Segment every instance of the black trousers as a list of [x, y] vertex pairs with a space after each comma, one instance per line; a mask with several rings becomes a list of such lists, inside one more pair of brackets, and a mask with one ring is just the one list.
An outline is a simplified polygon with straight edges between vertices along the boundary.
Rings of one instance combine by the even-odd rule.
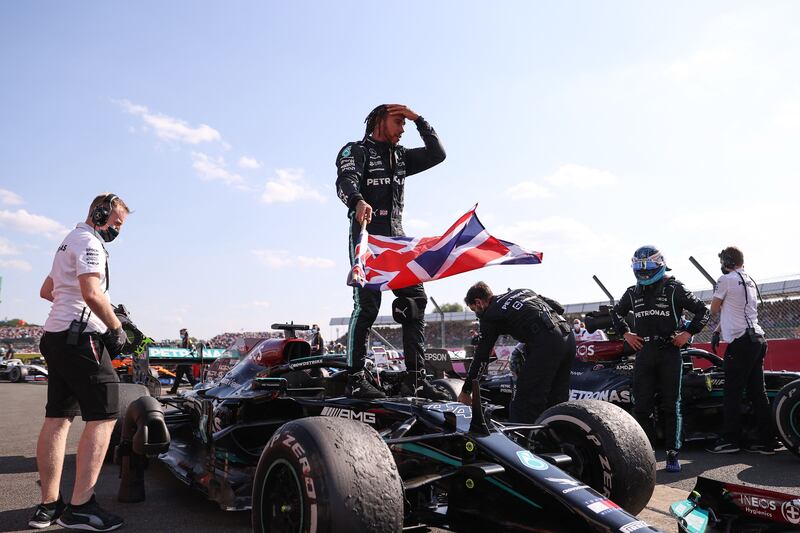
[[731, 342], [727, 347], [724, 359], [724, 367], [725, 377], [723, 407], [724, 417], [724, 438], [733, 443], [739, 444], [742, 438], [742, 426], [741, 415], [743, 392], [752, 403], [757, 421], [757, 434], [760, 441], [766, 443], [773, 439], [773, 433], [770, 422], [771, 412], [765, 388], [763, 368], [763, 363], [767, 350], [767, 343], [763, 337], [753, 340], [746, 334]]
[[[367, 339], [369, 331], [378, 315], [381, 303], [382, 292], [355, 287], [353, 291], [354, 307], [349, 324], [348, 343], [347, 348], [348, 364], [353, 372], [360, 371], [364, 365], [364, 360], [367, 355]], [[419, 319], [413, 321], [402, 326], [403, 347], [406, 369], [412, 372], [424, 368], [424, 315], [427, 302], [427, 297], [422, 284], [392, 291], [396, 297], [408, 297], [414, 299], [419, 309]]]
[[171, 389], [175, 391], [177, 390], [184, 375], [192, 386], [196, 385], [196, 380], [193, 374], [191, 365], [184, 365], [180, 364], [182, 365], [177, 365], [175, 372], [175, 380], [173, 385]]
[[526, 351], [525, 360], [517, 375], [515, 391], [509, 409], [509, 422], [533, 424], [544, 410], [553, 405], [567, 401], [569, 396], [570, 371], [575, 357], [576, 349], [574, 334], [562, 335], [559, 329], [539, 332], [531, 342], [526, 343]]
[[679, 450], [682, 441], [681, 391], [682, 373], [682, 357], [679, 348], [673, 345], [656, 342], [646, 342], [643, 347], [636, 355], [634, 366], [634, 377], [633, 388], [634, 404], [633, 408], [634, 416], [646, 433], [652, 442], [655, 434], [652, 415], [655, 405], [656, 392], [660, 393], [660, 407], [664, 420], [665, 448]]

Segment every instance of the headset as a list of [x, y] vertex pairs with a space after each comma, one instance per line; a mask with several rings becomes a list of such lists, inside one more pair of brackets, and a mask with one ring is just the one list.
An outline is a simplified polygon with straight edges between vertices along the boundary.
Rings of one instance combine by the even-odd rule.
[[96, 226], [103, 226], [108, 222], [113, 206], [113, 201], [119, 198], [114, 194], [107, 194], [101, 203], [95, 206], [91, 216], [93, 224]]
[[719, 253], [719, 257], [723, 267], [731, 271], [735, 270], [736, 266], [735, 262], [731, 254], [725, 249]]

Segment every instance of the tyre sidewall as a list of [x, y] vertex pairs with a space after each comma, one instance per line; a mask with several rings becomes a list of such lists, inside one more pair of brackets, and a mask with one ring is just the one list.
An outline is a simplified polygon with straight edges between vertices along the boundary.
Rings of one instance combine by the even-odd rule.
[[796, 380], [784, 386], [778, 393], [773, 402], [773, 421], [775, 425], [776, 434], [779, 439], [791, 452], [800, 457], [800, 427], [792, 423], [799, 416], [800, 408], [800, 380]]

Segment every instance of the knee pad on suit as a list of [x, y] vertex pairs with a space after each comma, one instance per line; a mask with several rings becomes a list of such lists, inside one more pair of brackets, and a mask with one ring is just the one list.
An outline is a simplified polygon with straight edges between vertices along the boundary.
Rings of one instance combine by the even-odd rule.
[[395, 321], [401, 324], [409, 324], [419, 320], [421, 317], [421, 313], [418, 304], [414, 298], [406, 297], [397, 297], [392, 304], [392, 315]]

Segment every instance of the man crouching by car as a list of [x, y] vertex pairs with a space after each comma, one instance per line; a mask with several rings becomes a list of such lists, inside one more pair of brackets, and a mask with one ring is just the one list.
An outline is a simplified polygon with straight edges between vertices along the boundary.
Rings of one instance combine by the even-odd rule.
[[[41, 486], [41, 503], [28, 523], [31, 528], [45, 528], [56, 522], [66, 528], [94, 531], [112, 531], [124, 524], [122, 519], [102, 509], [95, 500], [94, 489], [118, 414], [118, 379], [109, 357], [120, 353], [128, 339], [110, 303], [108, 257], [103, 243], [111, 242], [118, 234], [130, 211], [127, 205], [115, 194], [103, 194], [92, 200], [87, 219], [68, 234], [56, 252], [51, 271], [40, 289], [41, 297], [53, 302], [39, 347], [47, 362], [49, 374], [45, 419], [37, 443], [37, 463]], [[69, 428], [74, 417], [80, 415], [86, 423], [77, 450], [75, 483], [69, 504], [65, 504], [59, 490]]]
[[480, 339], [458, 400], [463, 403], [471, 403], [472, 382], [486, 369], [492, 349], [500, 334], [508, 334], [526, 345], [525, 359], [518, 372], [515, 391], [509, 409], [509, 421], [520, 423], [534, 423], [540, 414], [548, 407], [568, 400], [570, 370], [575, 356], [576, 348], [574, 335], [566, 320], [561, 315], [564, 309], [558, 302], [537, 294], [530, 289], [518, 289], [496, 296], [485, 282], [478, 282], [469, 289], [464, 301], [480, 320]]

